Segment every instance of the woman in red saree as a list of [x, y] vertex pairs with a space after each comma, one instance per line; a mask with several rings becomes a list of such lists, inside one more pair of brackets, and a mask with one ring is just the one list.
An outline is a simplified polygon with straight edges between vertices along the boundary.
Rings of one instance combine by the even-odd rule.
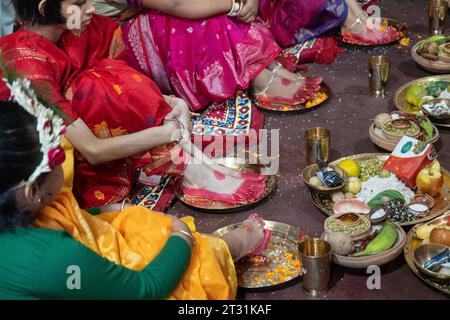
[[[190, 154], [183, 151], [180, 145], [188, 144], [185, 137], [178, 138], [179, 125], [189, 129], [189, 113], [185, 102], [178, 98], [164, 97], [156, 86], [149, 78], [130, 67], [123, 61], [112, 59], [122, 47], [113, 41], [118, 25], [109, 18], [94, 15], [91, 1], [63, 0], [13, 0], [16, 10], [22, 21], [29, 21], [22, 30], [0, 39], [0, 49], [6, 64], [32, 81], [44, 97], [60, 106], [69, 119], [66, 137], [75, 147], [75, 167], [74, 192], [83, 208], [96, 207], [116, 203], [124, 199], [130, 191], [136, 169], [143, 168], [149, 174], [162, 171], [184, 175], [183, 183], [187, 186], [186, 192], [196, 195], [202, 193], [210, 197], [227, 201], [248, 201], [259, 196], [264, 190], [264, 184], [259, 177], [246, 179], [214, 165], [196, 164], [187, 163]], [[68, 31], [68, 24], [64, 23], [70, 16], [68, 9], [74, 6], [80, 10], [79, 28], [75, 31]], [[9, 92], [4, 88], [0, 92], [2, 99], [9, 98]], [[183, 161], [174, 164], [171, 159], [180, 154]], [[223, 171], [220, 180], [214, 170]], [[176, 139], [184, 144], [175, 144]]]

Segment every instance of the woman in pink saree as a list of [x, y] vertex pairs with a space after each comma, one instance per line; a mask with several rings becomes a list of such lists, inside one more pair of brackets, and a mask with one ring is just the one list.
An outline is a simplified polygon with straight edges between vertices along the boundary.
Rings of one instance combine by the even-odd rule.
[[[176, 1], [170, 0], [95, 0], [94, 4], [99, 14], [120, 16], [127, 20], [122, 26], [123, 38], [126, 44], [127, 54], [125, 59], [136, 68], [151, 76], [164, 93], [175, 93], [189, 103], [191, 110], [200, 110], [209, 104], [222, 101], [233, 96], [236, 90], [251, 88], [255, 103], [297, 104], [303, 103], [319, 90], [320, 78], [304, 78], [291, 73], [275, 61], [281, 50], [280, 46], [284, 47], [294, 45], [325, 33], [341, 25], [352, 30], [360, 37], [372, 38], [365, 28], [357, 30], [358, 21], [364, 21], [366, 16], [358, 5], [355, 0], [277, 0], [217, 0], [213, 1], [195, 0]], [[129, 19], [127, 9], [131, 6], [142, 9], [139, 14]]]
[[[301, 78], [281, 67], [275, 60], [282, 50], [265, 24], [260, 18], [249, 24], [236, 17], [231, 19], [225, 13], [229, 11], [230, 1], [191, 1], [188, 6], [171, 7], [171, 1], [158, 0], [154, 1], [128, 1], [133, 5], [149, 8], [125, 22], [122, 26], [122, 36], [125, 43], [127, 53], [124, 59], [134, 67], [151, 76], [164, 93], [174, 93], [187, 101], [193, 111], [200, 110], [212, 103], [221, 102], [234, 96], [237, 90], [251, 89], [257, 103], [281, 102], [287, 104], [300, 104], [310, 99], [320, 88], [321, 79], [313, 77], [309, 78]], [[100, 14], [111, 14], [104, 6], [112, 1], [93, 1]], [[113, 1], [114, 5], [121, 3], [126, 6], [126, 1]]]

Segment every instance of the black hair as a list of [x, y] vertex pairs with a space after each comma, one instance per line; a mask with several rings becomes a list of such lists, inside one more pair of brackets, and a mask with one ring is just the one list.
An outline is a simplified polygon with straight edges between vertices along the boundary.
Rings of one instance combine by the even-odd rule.
[[[19, 105], [10, 101], [0, 101], [0, 232], [13, 229], [16, 227], [25, 226], [33, 222], [35, 217], [33, 213], [29, 212], [23, 212], [18, 209], [15, 199], [15, 186], [28, 179], [42, 160], [38, 133], [36, 129], [36, 118], [31, 115]], [[43, 183], [40, 178], [37, 183]]]
[[38, 6], [41, 0], [11, 0], [16, 12], [17, 16], [24, 22], [31, 22], [31, 24], [45, 25], [62, 24], [66, 22], [66, 20], [61, 14], [61, 2], [64, 0], [48, 0], [44, 3], [43, 10], [44, 15], [40, 13]]

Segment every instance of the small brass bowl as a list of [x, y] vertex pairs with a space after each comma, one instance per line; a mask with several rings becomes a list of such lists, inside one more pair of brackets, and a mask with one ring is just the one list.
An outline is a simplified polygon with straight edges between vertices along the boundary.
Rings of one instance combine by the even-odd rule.
[[450, 109], [450, 99], [444, 98], [438, 98], [436, 99], [428, 99], [423, 102], [420, 107], [421, 111], [428, 117], [433, 119], [442, 120], [446, 120], [450, 119], [450, 111], [445, 112], [440, 114], [434, 114], [429, 112], [424, 106], [425, 105], [434, 105], [440, 103], [445, 103]]
[[448, 248], [448, 247], [443, 245], [437, 244], [427, 243], [429, 244], [423, 244], [416, 248], [413, 254], [413, 259], [415, 264], [419, 271], [428, 276], [438, 280], [446, 281], [450, 280], [450, 274], [439, 273], [428, 270], [423, 267], [423, 264], [428, 260], [434, 257]]
[[331, 166], [344, 180], [342, 184], [338, 186], [334, 187], [320, 186], [315, 186], [309, 183], [310, 178], [316, 176], [316, 174], [319, 170], [319, 164], [314, 164], [308, 166], [303, 170], [301, 175], [305, 185], [309, 187], [311, 191], [318, 193], [329, 194], [343, 190], [348, 181], [348, 174], [341, 168], [337, 166]]

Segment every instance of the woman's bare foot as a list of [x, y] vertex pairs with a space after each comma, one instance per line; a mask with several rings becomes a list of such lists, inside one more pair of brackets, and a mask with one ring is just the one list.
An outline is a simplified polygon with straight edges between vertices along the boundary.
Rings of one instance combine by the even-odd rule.
[[224, 174], [214, 170], [204, 164], [194, 164], [188, 163], [184, 172], [183, 187], [183, 191], [185, 195], [193, 197], [198, 197], [232, 203], [249, 203], [260, 199], [266, 188], [265, 177], [261, 175], [244, 176], [240, 178], [233, 176]]
[[292, 81], [298, 81], [301, 83], [304, 77], [302, 75], [295, 73], [289, 71], [283, 67], [280, 63], [275, 61], [275, 62], [272, 63], [267, 69], [271, 71], [276, 70], [275, 72], [282, 77]]
[[227, 244], [234, 261], [236, 261], [247, 255], [264, 243], [266, 236], [264, 230], [264, 223], [263, 219], [256, 214], [252, 214], [249, 218], [242, 223], [239, 227], [222, 236], [222, 238]]
[[[290, 104], [303, 103], [311, 99], [320, 89], [320, 83], [322, 82], [322, 78], [318, 77], [303, 77], [292, 74], [288, 78], [281, 75], [278, 71], [273, 74], [273, 72], [265, 68], [252, 82], [252, 88], [254, 92], [254, 96], [257, 98], [271, 98], [280, 102]], [[287, 70], [282, 72], [288, 72]]]
[[390, 42], [395, 40], [398, 36], [398, 31], [389, 26], [382, 26], [378, 29], [371, 29], [367, 27], [362, 31], [357, 33], [355, 32], [345, 31], [344, 30], [342, 34], [345, 39], [350, 40], [354, 42], [357, 42], [369, 44], [382, 44]]
[[342, 26], [342, 36], [347, 40], [355, 42], [370, 44], [383, 44], [395, 40], [399, 33], [391, 27], [383, 24], [381, 18], [372, 17], [368, 17], [367, 13], [363, 11], [356, 1], [352, 0], [346, 0], [349, 7], [349, 12], [347, 17]]

